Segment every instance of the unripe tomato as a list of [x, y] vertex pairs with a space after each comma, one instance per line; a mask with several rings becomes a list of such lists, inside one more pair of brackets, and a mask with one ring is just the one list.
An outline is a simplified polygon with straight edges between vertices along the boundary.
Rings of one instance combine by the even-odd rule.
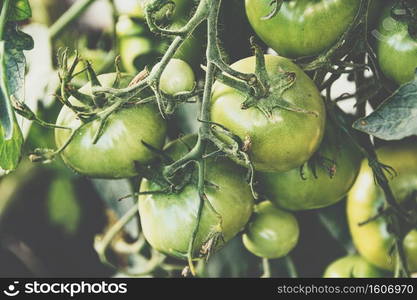
[[260, 189], [267, 197], [271, 202], [285, 209], [292, 210], [301, 210], [322, 208], [336, 203], [344, 197], [352, 186], [358, 174], [362, 157], [360, 153], [352, 143], [347, 135], [343, 133], [339, 129], [335, 129], [333, 124], [328, 123], [323, 141], [312, 162], [305, 164], [302, 169], [296, 168], [286, 172], [264, 173], [259, 174]]
[[116, 25], [116, 30], [119, 42], [120, 56], [123, 67], [128, 73], [134, 74], [143, 69], [147, 65], [153, 63], [157, 58], [159, 54], [155, 50], [156, 46], [150, 35], [149, 31], [145, 24], [141, 24], [136, 22], [127, 16], [124, 15], [119, 17], [118, 21]]
[[325, 278], [377, 278], [384, 277], [388, 274], [382, 270], [371, 264], [364, 259], [358, 255], [350, 255], [338, 259], [331, 263], [326, 269], [323, 276]]
[[[201, 250], [212, 234], [221, 232], [224, 238], [219, 240], [216, 249], [232, 238], [243, 229], [252, 213], [254, 201], [249, 187], [245, 181], [245, 170], [225, 158], [207, 159], [206, 178], [208, 183], [205, 187], [205, 192], [209, 201], [219, 215], [213, 212], [205, 202], [198, 231], [194, 245], [193, 256], [198, 257]], [[193, 230], [197, 221], [197, 212], [200, 201], [195, 181], [196, 173], [193, 173], [193, 179], [180, 192], [171, 194], [163, 194], [159, 193], [139, 196], [138, 206], [144, 236], [153, 248], [168, 255], [183, 259], [187, 258], [187, 251]], [[196, 140], [195, 136], [187, 136], [169, 144], [164, 151], [173, 159], [178, 159], [189, 151], [187, 145], [192, 147]], [[145, 180], [141, 184], [140, 191], [160, 191], [161, 187], [155, 183]]]
[[[160, 87], [161, 91], [167, 94], [171, 95], [175, 95], [182, 92], [188, 92], [192, 91], [195, 85], [195, 76], [193, 71], [189, 65], [185, 62], [179, 59], [171, 59], [162, 73], [160, 80]], [[154, 67], [154, 68], [159, 66], [159, 63]]]
[[[283, 92], [282, 98], [293, 105], [315, 114], [300, 113], [280, 108], [274, 108], [270, 117], [266, 115], [259, 109], [255, 107], [244, 109], [240, 108], [247, 96], [235, 89], [216, 81], [213, 88], [211, 108], [211, 120], [226, 127], [243, 141], [247, 141], [249, 145], [248, 152], [256, 170], [268, 172], [280, 172], [287, 171], [300, 166], [310, 158], [320, 145], [324, 133], [325, 121], [325, 110], [323, 101], [317, 88], [312, 80], [296, 65], [286, 58], [270, 55], [265, 55], [266, 67], [272, 82], [285, 72], [293, 72], [295, 76], [295, 83]], [[255, 69], [255, 57], [249, 57], [234, 63], [231, 67], [236, 70], [245, 73], [253, 73]], [[281, 98], [281, 94], [273, 88], [269, 97]]]
[[[153, 34], [147, 26], [146, 21], [137, 16], [135, 18], [130, 14], [120, 16], [116, 26], [119, 43], [120, 55], [123, 66], [126, 71], [132, 74], [142, 70], [146, 66], [155, 64], [166, 51], [172, 40], [171, 38], [162, 38]], [[190, 37], [188, 37], [175, 53], [174, 58], [182, 59], [188, 63], [195, 69], [199, 69], [199, 65], [202, 61], [203, 41], [204, 31], [202, 26], [199, 26]], [[175, 0], [176, 7], [173, 15], [170, 16], [168, 29], [177, 30], [186, 24], [191, 15], [190, 12], [194, 5], [193, 0]], [[140, 5], [144, 6], [145, 2]]]
[[[94, 137], [99, 127], [99, 120], [94, 120], [83, 127], [61, 154], [64, 161], [70, 168], [81, 174], [93, 177], [108, 178], [120, 178], [136, 176], [138, 172], [135, 168], [135, 162], [141, 164], [148, 164], [155, 158], [155, 154], [142, 144], [142, 140], [156, 148], [161, 148], [165, 140], [166, 132], [166, 124], [153, 103], [124, 107], [110, 115], [106, 122], [104, 129], [97, 143], [93, 144]], [[56, 124], [74, 129], [80, 125], [80, 121], [72, 110], [64, 106], [59, 114]], [[55, 140], [58, 148], [65, 144], [71, 134], [71, 130], [55, 129]], [[116, 77], [115, 72], [98, 76], [99, 80], [104, 87], [112, 87]], [[131, 76], [123, 75], [119, 85], [125, 87], [131, 80]], [[80, 89], [82, 93], [91, 95], [91, 84], [89, 83]], [[82, 104], [71, 96], [70, 103], [77, 105]]]
[[385, 76], [400, 85], [411, 81], [414, 77], [415, 71], [417, 67], [417, 40], [411, 37], [408, 31], [408, 25], [392, 18], [390, 13], [392, 5], [389, 5], [385, 11], [379, 25], [378, 30], [373, 32], [374, 37], [377, 39], [377, 56], [380, 67]]
[[247, 226], [246, 230], [242, 237], [243, 243], [248, 250], [259, 257], [273, 259], [285, 256], [296, 246], [299, 236], [299, 226], [297, 220], [293, 214], [274, 207], [270, 201], [263, 201], [255, 206], [254, 214]]
[[283, 56], [294, 58], [297, 57], [318, 55], [335, 44], [340, 37], [347, 29], [354, 19], [358, 11], [361, 0], [306, 0], [284, 1], [279, 12], [270, 19], [262, 19], [266, 16], [269, 15], [272, 9], [270, 0], [245, 0], [247, 16], [253, 28], [257, 34], [264, 42], [278, 53]]
[[417, 229], [413, 229], [405, 236], [403, 242], [405, 254], [408, 259], [409, 267], [412, 272], [415, 272], [417, 269]]
[[[380, 209], [385, 206], [385, 198], [382, 189], [375, 184], [372, 170], [369, 166], [367, 161], [363, 161], [360, 173], [354, 185], [348, 195], [347, 211], [350, 230], [352, 235], [353, 241], [360, 254], [369, 262], [383, 269], [390, 270], [394, 269], [396, 258], [392, 256], [390, 251], [394, 243], [394, 237], [388, 230], [388, 225], [384, 217], [380, 217], [360, 227], [359, 223], [366, 221], [378, 214]], [[401, 202], [417, 189], [417, 144], [403, 144], [391, 145], [378, 149], [377, 153], [380, 161], [394, 168], [398, 175], [391, 180], [389, 184], [397, 201]], [[417, 230], [415, 229], [409, 232], [403, 242], [405, 252], [407, 256], [408, 266], [411, 271], [417, 271]]]

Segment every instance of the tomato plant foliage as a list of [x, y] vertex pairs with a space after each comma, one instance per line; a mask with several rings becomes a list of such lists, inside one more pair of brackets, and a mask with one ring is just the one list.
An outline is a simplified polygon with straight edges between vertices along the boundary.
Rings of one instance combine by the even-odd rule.
[[31, 17], [31, 12], [29, 4], [27, 0], [18, 0], [10, 3], [8, 7], [4, 5], [2, 12], [2, 28], [0, 28], [2, 39], [0, 42], [0, 69], [1, 75], [0, 108], [0, 168], [7, 170], [12, 170], [16, 168], [20, 157], [20, 153], [23, 142], [22, 134], [19, 127], [16, 122], [15, 116], [12, 109], [12, 97], [21, 101], [24, 100], [23, 90], [26, 61], [22, 50], [29, 50], [33, 48], [33, 42], [32, 38], [17, 29], [15, 21], [21, 21]]
[[354, 127], [357, 129], [384, 140], [398, 140], [410, 136], [417, 135], [417, 126], [416, 122], [417, 112], [417, 72], [415, 78], [412, 82], [404, 84], [388, 98], [373, 112], [364, 118], [362, 118], [355, 122]]

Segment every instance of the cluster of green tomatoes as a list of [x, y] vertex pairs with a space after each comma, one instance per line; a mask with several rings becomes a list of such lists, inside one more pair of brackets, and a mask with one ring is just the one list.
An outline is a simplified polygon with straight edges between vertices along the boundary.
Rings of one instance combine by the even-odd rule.
[[[217, 249], [241, 232], [243, 242], [248, 250], [259, 257], [273, 259], [285, 256], [296, 246], [300, 231], [295, 212], [322, 208], [336, 203], [347, 197], [347, 211], [350, 230], [358, 254], [342, 258], [329, 266], [324, 275], [331, 277], [378, 277], [394, 270], [395, 260], [391, 252], [394, 241], [385, 218], [378, 218], [361, 226], [358, 224], [376, 216], [385, 205], [383, 191], [375, 184], [372, 171], [348, 135], [327, 118], [323, 99], [315, 83], [292, 59], [302, 57], [319, 55], [334, 45], [354, 20], [360, 5], [361, 0], [306, 0], [284, 1], [276, 15], [266, 19], [271, 10], [270, 0], [245, 0], [247, 16], [258, 37], [280, 55], [265, 55], [265, 63], [271, 86], [265, 99], [266, 107], [253, 106], [248, 108], [243, 105], [247, 95], [218, 81], [213, 86], [210, 111], [211, 122], [222, 126], [239, 138], [256, 171], [256, 188], [262, 201], [256, 202], [246, 181], [246, 169], [226, 156], [207, 156], [205, 174], [205, 198], [194, 242], [189, 246], [198, 217], [200, 197], [196, 183], [196, 172], [190, 164], [190, 178], [179, 190], [170, 193], [162, 192], [163, 188], [159, 182], [146, 179], [141, 180], [138, 206], [143, 233], [151, 246], [162, 253], [185, 260], [190, 252], [195, 259], [206, 256], [210, 245]], [[167, 125], [154, 102], [139, 105], [127, 103], [108, 117], [102, 135], [95, 141], [95, 136], [100, 124], [94, 120], [81, 129], [61, 154], [66, 164], [79, 174], [101, 178], [125, 178], [144, 175], [145, 168], [157, 168], [169, 161], [174, 162], [191, 150], [197, 141], [196, 135], [184, 136], [165, 145]], [[381, 70], [387, 78], [400, 85], [412, 80], [417, 62], [417, 41], [410, 35], [407, 25], [390, 17], [391, 2], [383, 3], [386, 7], [381, 15], [382, 1], [372, 1], [369, 10], [369, 24], [376, 32], [375, 50]], [[150, 42], [142, 11], [139, 6], [135, 14], [131, 11], [120, 17], [117, 26], [121, 59], [127, 73], [117, 80], [115, 73], [98, 76], [101, 86], [119, 88], [128, 86], [134, 76], [141, 68], [162, 55], [168, 41]], [[196, 84], [193, 70], [204, 55], [200, 50], [202, 41], [197, 32], [185, 43], [163, 72], [159, 86], [163, 93], [174, 96], [194, 89]], [[389, 183], [398, 202], [403, 202], [417, 190], [417, 145], [400, 142], [377, 150], [380, 161], [394, 168], [398, 175]], [[405, 253], [410, 271], [417, 272], [417, 228], [410, 228], [403, 241]], [[185, 0], [174, 0], [177, 7], [170, 29], [187, 23], [193, 1]], [[76, 129], [81, 122], [70, 108], [63, 107], [56, 124]], [[255, 73], [256, 57], [248, 57], [234, 63], [230, 66], [241, 73]], [[72, 132], [56, 128], [55, 135], [57, 147], [63, 146]], [[284, 74], [291, 74], [293, 82], [284, 88], [279, 83]], [[278, 98], [296, 109], [287, 109], [275, 103]], [[79, 92], [91, 95], [91, 85], [87, 84]], [[77, 106], [85, 105], [72, 96], [70, 103]], [[229, 137], [220, 132], [218, 137], [227, 142]], [[207, 151], [217, 152], [213, 144]], [[108, 103], [101, 107], [103, 111], [112, 104]], [[158, 154], [155, 149], [163, 153], [163, 159]]]

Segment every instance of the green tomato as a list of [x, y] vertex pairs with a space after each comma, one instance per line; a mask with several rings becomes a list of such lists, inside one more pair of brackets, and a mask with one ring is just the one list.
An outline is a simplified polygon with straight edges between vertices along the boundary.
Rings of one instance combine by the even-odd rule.
[[116, 25], [116, 34], [117, 34], [119, 38], [123, 38], [135, 36], [142, 35], [148, 32], [145, 24], [136, 21], [132, 18], [131, 18], [127, 15], [121, 15], [118, 19]]
[[[255, 107], [243, 110], [241, 106], [247, 96], [233, 88], [216, 81], [213, 88], [211, 108], [211, 120], [226, 127], [243, 141], [249, 141], [248, 153], [256, 170], [268, 172], [281, 172], [290, 170], [300, 166], [312, 156], [320, 145], [324, 133], [325, 121], [325, 110], [323, 101], [317, 88], [312, 80], [296, 65], [288, 59], [279, 56], [265, 55], [267, 69], [272, 81], [282, 75], [282, 72], [294, 72], [296, 77], [295, 83], [282, 94], [283, 98], [291, 104], [308, 111], [315, 112], [316, 115], [295, 112], [278, 108], [274, 109], [271, 116], [267, 117], [262, 111]], [[249, 57], [234, 63], [231, 67], [236, 70], [245, 73], [253, 73], [255, 69], [255, 57]], [[271, 96], [281, 97], [281, 95], [272, 90]]]
[[[150, 32], [145, 21], [139, 18], [131, 18], [130, 14], [120, 16], [116, 27], [119, 40], [119, 47], [121, 60], [125, 70], [130, 73], [136, 73], [144, 68], [145, 66], [154, 65], [167, 50], [171, 42], [171, 39], [162, 39]], [[182, 59], [190, 64], [193, 68], [197, 70], [202, 60], [204, 27], [199, 26], [190, 37], [188, 37], [175, 53], [174, 58]], [[195, 3], [191, 0], [175, 0], [176, 8], [170, 19], [169, 29], [174, 30], [181, 28], [186, 24]]]
[[274, 16], [269, 19], [264, 19], [265, 16], [269, 15], [272, 9], [270, 0], [245, 0], [247, 16], [254, 30], [261, 39], [270, 47], [283, 56], [294, 58], [298, 57], [318, 55], [335, 44], [353, 21], [358, 11], [361, 0], [306, 0], [284, 1], [279, 12]]
[[[380, 268], [393, 271], [396, 259], [392, 256], [390, 251], [395, 239], [388, 231], [388, 225], [386, 220], [382, 217], [376, 219], [360, 227], [359, 223], [366, 221], [378, 214], [380, 208], [385, 205], [385, 198], [382, 189], [375, 184], [374, 177], [372, 170], [369, 166], [367, 161], [363, 161], [360, 173], [354, 185], [348, 195], [347, 211], [350, 230], [355, 246], [359, 252], [366, 260]], [[394, 168], [398, 174], [389, 183], [396, 200], [401, 203], [405, 199], [412, 193], [417, 190], [417, 144], [404, 144], [389, 145], [377, 150], [378, 157], [381, 162]], [[407, 258], [409, 268], [411, 272], [417, 271], [417, 228], [408, 232], [403, 242], [404, 248]]]
[[311, 162], [305, 164], [302, 169], [298, 168], [286, 172], [266, 173], [259, 173], [260, 188], [271, 202], [282, 208], [290, 210], [304, 210], [322, 208], [333, 204], [341, 200], [347, 193], [352, 186], [358, 174], [362, 157], [360, 153], [350, 140], [348, 136], [339, 130], [334, 128], [335, 124], [328, 124], [323, 141], [318, 151]]
[[254, 214], [247, 226], [246, 230], [242, 237], [243, 243], [248, 250], [257, 256], [270, 259], [280, 258], [288, 254], [297, 244], [299, 237], [299, 227], [297, 219], [290, 213], [274, 207], [271, 202], [266, 201], [256, 204]]
[[[179, 93], [189, 92], [192, 91], [195, 85], [195, 76], [193, 71], [189, 65], [185, 62], [179, 59], [171, 59], [162, 73], [160, 80], [160, 87], [161, 91], [167, 94], [171, 95], [175, 95]], [[153, 68], [157, 68], [159, 66], [159, 62], [158, 64]]]
[[[166, 124], [153, 103], [124, 107], [109, 116], [102, 133], [97, 142], [93, 144], [94, 137], [99, 127], [99, 120], [94, 120], [83, 127], [61, 154], [64, 161], [70, 168], [81, 174], [93, 177], [106, 178], [122, 178], [136, 176], [138, 172], [135, 167], [135, 163], [146, 165], [153, 161], [155, 154], [142, 144], [142, 140], [156, 148], [161, 148], [164, 144], [166, 133]], [[76, 129], [81, 123], [72, 110], [64, 106], [59, 114], [56, 124]], [[55, 129], [55, 140], [58, 148], [62, 147], [71, 135], [71, 130]], [[116, 78], [115, 72], [98, 76], [102, 85], [106, 87], [112, 87]], [[119, 87], [126, 86], [132, 80], [130, 76], [123, 75]], [[80, 92], [91, 95], [91, 84], [89, 83], [80, 89]], [[76, 105], [81, 105], [75, 98], [71, 97], [70, 102]]]
[[[126, 16], [120, 16], [117, 25], [117, 32], [118, 36], [121, 61], [124, 69], [131, 74], [136, 73], [145, 67], [156, 63], [167, 50], [170, 44], [169, 41], [158, 38], [153, 36], [146, 26], [146, 24], [142, 24]], [[198, 28], [194, 34], [187, 38], [181, 46], [177, 50], [174, 57], [185, 61], [195, 68], [199, 67], [202, 59], [201, 52], [203, 48], [201, 28]], [[178, 29], [187, 21], [179, 21], [170, 26], [171, 29]]]
[[155, 50], [156, 46], [150, 35], [150, 33], [145, 24], [142, 24], [135, 21], [127, 16], [124, 15], [119, 17], [118, 21], [116, 25], [116, 30], [118, 38], [121, 62], [125, 71], [131, 74], [135, 74], [149, 64], [155, 63], [159, 54]]
[[[206, 242], [215, 234], [221, 233], [224, 237], [219, 242], [216, 249], [239, 233], [246, 224], [253, 210], [254, 201], [250, 188], [245, 181], [245, 170], [224, 157], [217, 159], [208, 159], [206, 169], [206, 181], [211, 184], [205, 185], [205, 191], [208, 201], [217, 213], [212, 210], [206, 201], [203, 208], [200, 223], [192, 252], [194, 257], [198, 257], [201, 250]], [[143, 234], [153, 248], [168, 255], [183, 259], [187, 258], [187, 252], [192, 234], [197, 220], [197, 213], [200, 201], [195, 181], [196, 173], [194, 173], [193, 180], [184, 187], [180, 192], [171, 194], [140, 195], [138, 205]], [[189, 151], [187, 145], [192, 147], [196, 140], [195, 136], [187, 136], [169, 144], [165, 151], [174, 161]], [[157, 191], [162, 189], [158, 184], [145, 180], [141, 184], [140, 191]]]
[[326, 269], [323, 276], [325, 278], [377, 278], [386, 277], [386, 272], [369, 263], [359, 255], [350, 255], [338, 259], [331, 263]]
[[[147, 66], [157, 61], [158, 59], [158, 54], [153, 51], [154, 47], [153, 43], [149, 38], [145, 37], [136, 37], [132, 38], [126, 38], [120, 41], [120, 54], [121, 60], [124, 70], [130, 74], [135, 74], [142, 70]], [[132, 51], [133, 48], [136, 51]]]
[[391, 17], [390, 12], [392, 6], [388, 6], [382, 18], [381, 18], [378, 30], [373, 32], [374, 37], [377, 39], [377, 56], [380, 67], [385, 76], [399, 85], [412, 81], [417, 67], [417, 40], [411, 37], [409, 33], [407, 24], [397, 21]]

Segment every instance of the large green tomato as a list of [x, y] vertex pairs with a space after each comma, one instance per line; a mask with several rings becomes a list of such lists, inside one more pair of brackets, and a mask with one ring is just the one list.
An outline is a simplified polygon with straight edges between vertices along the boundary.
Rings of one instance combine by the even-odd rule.
[[[148, 164], [155, 158], [155, 154], [142, 144], [142, 140], [156, 148], [161, 148], [164, 144], [166, 133], [166, 125], [153, 102], [143, 105], [137, 105], [122, 108], [109, 116], [102, 133], [97, 142], [93, 144], [94, 137], [99, 127], [99, 121], [95, 120], [85, 125], [61, 154], [65, 163], [78, 173], [92, 177], [107, 178], [118, 178], [131, 177], [138, 174], [134, 163]], [[75, 115], [72, 110], [64, 105], [57, 119], [57, 124], [75, 129], [79, 126], [81, 121]], [[55, 140], [58, 148], [65, 144], [71, 134], [71, 130], [55, 129]], [[102, 86], [111, 87], [116, 77], [115, 72], [98, 76]], [[124, 75], [119, 86], [127, 86], [132, 77]], [[91, 95], [91, 87], [90, 83], [79, 90], [83, 93]], [[81, 105], [75, 98], [71, 97], [70, 102], [76, 105]]]
[[[315, 112], [316, 115], [290, 111], [279, 108], [274, 109], [271, 116], [267, 116], [260, 109], [253, 107], [243, 110], [241, 106], [245, 99], [246, 95], [229, 86], [216, 82], [213, 89], [211, 108], [211, 120], [224, 126], [239, 137], [243, 141], [249, 141], [248, 153], [257, 171], [280, 172], [287, 171], [300, 166], [310, 158], [320, 145], [324, 133], [325, 121], [325, 110], [323, 101], [317, 88], [312, 80], [296, 65], [286, 58], [270, 55], [265, 55], [266, 67], [272, 81], [282, 75], [282, 71], [295, 73], [295, 83], [282, 93], [282, 98], [293, 105], [308, 111]], [[236, 70], [245, 73], [253, 73], [255, 69], [255, 57], [249, 57], [234, 63], [231, 67]], [[281, 97], [279, 93], [272, 89], [271, 96]]]
[[324, 273], [323, 277], [328, 278], [377, 278], [386, 277], [387, 274], [382, 270], [376, 267], [368, 262], [359, 255], [350, 255], [338, 259], [330, 264], [326, 269]]
[[[362, 226], [357, 225], [360, 223], [368, 220], [378, 214], [379, 210], [385, 203], [385, 198], [382, 189], [376, 185], [374, 179], [372, 171], [367, 161], [363, 161], [360, 173], [354, 185], [348, 195], [347, 211], [350, 230], [352, 235], [353, 241], [360, 254], [369, 262], [381, 268], [388, 270], [394, 269], [396, 259], [390, 253], [391, 248], [394, 243], [394, 237], [387, 231], [387, 223], [383, 217], [377, 219]], [[401, 202], [417, 189], [417, 144], [398, 144], [378, 149], [378, 156], [380, 161], [394, 168], [398, 174], [395, 178], [390, 181], [390, 186], [397, 201]], [[404, 240], [404, 247], [407, 258], [410, 271], [417, 271], [417, 228], [409, 232]]]
[[414, 77], [415, 71], [417, 67], [417, 40], [412, 38], [409, 33], [407, 25], [392, 18], [390, 14], [391, 6], [389, 6], [382, 17], [377, 31], [372, 32], [377, 41], [377, 56], [380, 67], [385, 76], [400, 85], [411, 81]]
[[[207, 203], [204, 204], [200, 223], [193, 250], [193, 256], [198, 257], [199, 253], [212, 234], [220, 232], [223, 234], [223, 240], [219, 239], [219, 246], [228, 241], [241, 231], [248, 221], [253, 209], [254, 201], [250, 188], [245, 181], [245, 170], [224, 157], [217, 159], [209, 159], [207, 163], [205, 192], [210, 203], [219, 215], [212, 211]], [[143, 195], [139, 196], [139, 211], [143, 232], [147, 240], [153, 248], [168, 255], [184, 259], [186, 258], [189, 244], [197, 219], [197, 213], [200, 201], [197, 189], [196, 183], [191, 181], [180, 192], [172, 194], [163, 194]], [[166, 153], [174, 160], [179, 158], [189, 151], [187, 145], [192, 147], [196, 140], [194, 136], [186, 136], [180, 140], [176, 140], [167, 146]], [[141, 184], [140, 191], [157, 191], [162, 189], [158, 184], [145, 180]], [[196, 174], [192, 177], [195, 181]]]
[[321, 208], [334, 204], [343, 198], [352, 186], [358, 174], [362, 157], [360, 153], [352, 143], [348, 137], [339, 130], [335, 129], [333, 124], [328, 124], [324, 139], [312, 162], [304, 165], [302, 170], [303, 176], [299, 167], [286, 172], [266, 173], [260, 173], [259, 178], [260, 188], [270, 201], [283, 208], [290, 210], [303, 210]]
[[276, 15], [269, 19], [262, 19], [270, 13], [272, 9], [270, 0], [245, 0], [247, 16], [252, 26], [259, 37], [269, 46], [281, 55], [293, 58], [297, 57], [317, 55], [334, 45], [341, 36], [348, 28], [356, 16], [361, 0], [306, 0], [284, 1], [280, 10]]
[[265, 201], [257, 205], [256, 204], [254, 215], [251, 219], [242, 238], [244, 244], [247, 249], [254, 254], [260, 257], [272, 259], [283, 257], [289, 253], [297, 244], [299, 236], [299, 226], [297, 220], [293, 214], [279, 209], [273, 206], [271, 202]]

